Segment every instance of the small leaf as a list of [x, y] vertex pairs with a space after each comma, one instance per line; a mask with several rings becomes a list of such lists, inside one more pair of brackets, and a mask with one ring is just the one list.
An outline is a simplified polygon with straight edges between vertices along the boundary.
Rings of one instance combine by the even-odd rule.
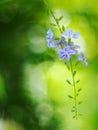
[[79, 101], [78, 104], [82, 104], [82, 101]]
[[73, 112], [75, 112], [75, 110], [70, 111]]
[[62, 30], [65, 31], [65, 27], [63, 26], [62, 25]]
[[72, 108], [72, 111], [75, 111], [76, 109], [76, 107], [74, 105]]
[[57, 25], [53, 23], [49, 23], [53, 26], [55, 26]]
[[70, 95], [67, 96], [72, 99], [73, 97]]
[[63, 18], [63, 16], [60, 16], [58, 19], [60, 22]]
[[74, 119], [76, 116], [73, 116]]
[[78, 91], [79, 92], [83, 89], [81, 88], [79, 88]]
[[76, 96], [79, 96], [79, 94], [78, 92]]
[[59, 23], [59, 19], [55, 18], [57, 19], [55, 19], [57, 23]]
[[73, 72], [73, 76], [75, 76], [77, 71], [75, 69]]
[[77, 115], [82, 116], [82, 114], [80, 113]]
[[67, 78], [66, 81], [69, 85], [73, 85], [71, 83]]
[[76, 83], [79, 83], [80, 81], [81, 80], [77, 80]]

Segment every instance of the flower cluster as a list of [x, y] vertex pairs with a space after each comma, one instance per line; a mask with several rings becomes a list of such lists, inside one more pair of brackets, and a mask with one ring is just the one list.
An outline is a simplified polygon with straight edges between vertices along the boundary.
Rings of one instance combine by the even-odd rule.
[[65, 60], [69, 61], [72, 55], [77, 55], [78, 57], [78, 61], [82, 61], [86, 67], [88, 64], [84, 56], [84, 53], [83, 52], [79, 53], [79, 50], [80, 46], [73, 43], [75, 42], [72, 42], [72, 39], [77, 39], [79, 37], [79, 33], [78, 32], [74, 32], [74, 34], [71, 29], [68, 29], [64, 31], [65, 32], [60, 35], [60, 39], [59, 40], [55, 42], [54, 38], [53, 40], [54, 36], [54, 35], [51, 29], [50, 28], [47, 32], [46, 38], [47, 42], [47, 46], [50, 48], [58, 48], [56, 47], [60, 48], [58, 47], [61, 46], [61, 49], [58, 49], [58, 55], [59, 53], [60, 59], [60, 60], [67, 59]]
[[54, 48], [54, 49], [56, 48], [60, 60], [64, 60], [64, 62], [68, 70], [70, 71], [71, 75], [71, 81], [70, 79], [66, 79], [67, 84], [72, 86], [71, 89], [73, 89], [73, 93], [67, 96], [71, 99], [73, 99], [74, 103], [74, 106], [73, 104], [71, 112], [73, 112], [73, 118], [78, 119], [78, 115], [79, 116], [81, 115], [79, 111], [78, 112], [78, 107], [82, 102], [83, 101], [79, 101], [79, 95], [82, 89], [83, 88], [78, 88], [77, 84], [80, 82], [80, 79], [77, 79], [76, 74], [77, 74], [77, 70], [76, 65], [78, 65], [78, 63], [83, 62], [86, 67], [88, 64], [85, 57], [83, 52], [80, 52], [80, 46], [74, 43], [73, 40], [73, 39], [77, 39], [79, 38], [79, 34], [78, 32], [74, 32], [70, 29], [66, 29], [66, 31], [64, 26], [60, 26], [60, 22], [63, 17], [64, 16], [62, 16], [58, 18], [56, 18], [52, 10], [50, 10], [50, 13], [51, 15], [54, 19], [55, 23], [52, 24], [56, 26], [57, 26], [59, 30], [61, 33], [59, 37], [60, 38], [56, 38], [55, 39], [54, 34], [50, 28], [47, 32], [46, 38], [47, 42], [47, 46], [50, 48]]

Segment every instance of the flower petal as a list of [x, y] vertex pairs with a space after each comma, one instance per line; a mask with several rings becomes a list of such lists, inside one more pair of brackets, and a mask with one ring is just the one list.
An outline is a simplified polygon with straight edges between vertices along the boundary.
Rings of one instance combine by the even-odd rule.
[[69, 55], [76, 54], [76, 51], [71, 49], [68, 51]]
[[85, 59], [84, 64], [86, 66], [88, 66], [88, 63]]
[[70, 37], [71, 39], [72, 31], [71, 29], [67, 29], [66, 32], [66, 36], [67, 34], [69, 39]]
[[47, 37], [45, 38], [49, 39], [47, 38], [52, 39], [54, 35], [51, 29], [48, 29], [47, 33]]
[[50, 49], [52, 47], [53, 49], [54, 45], [54, 42], [51, 40], [50, 40], [46, 43], [49, 43], [47, 45]]
[[84, 61], [85, 57], [84, 59], [84, 53], [81, 52], [78, 58], [79, 61]]
[[64, 51], [69, 51], [70, 50], [70, 46], [65, 46], [64, 49]]
[[72, 34], [72, 38], [78, 39], [77, 38], [79, 37], [79, 33], [77, 32], [76, 32]]
[[65, 57], [65, 53], [64, 55], [60, 55], [60, 60], [63, 60]]
[[63, 55], [64, 54], [64, 50], [63, 49], [59, 49], [58, 52], [59, 55]]
[[79, 61], [83, 61], [84, 65], [87, 66], [88, 66], [88, 64], [84, 56], [84, 53], [80, 53], [79, 57], [78, 58]]
[[70, 55], [69, 54], [65, 54], [66, 61], [67, 59], [69, 62], [70, 58]]
[[61, 37], [67, 38], [71, 38], [72, 34], [72, 30], [70, 29], [69, 29], [65, 30], [65, 31], [62, 35], [61, 33]]
[[67, 36], [64, 32], [62, 35], [61, 33], [61, 37], [68, 38], [68, 34]]

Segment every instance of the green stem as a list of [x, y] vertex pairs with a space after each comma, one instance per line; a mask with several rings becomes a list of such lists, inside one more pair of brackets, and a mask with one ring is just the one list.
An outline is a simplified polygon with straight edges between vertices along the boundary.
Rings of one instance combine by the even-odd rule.
[[70, 60], [70, 64], [72, 76], [73, 83], [74, 91], [74, 95], [75, 105], [74, 103], [75, 107], [75, 118], [78, 119], [78, 115], [77, 106], [77, 95], [76, 88], [75, 79], [73, 75], [73, 68], [71, 58]]
[[49, 10], [56, 23], [60, 32], [62, 33], [62, 30], [57, 19], [54, 14], [52, 10]]
[[[54, 14], [52, 10], [51, 9], [49, 10], [56, 23], [58, 28], [61, 33], [62, 33], [62, 30], [57, 19]], [[63, 47], [60, 43], [60, 47], [62, 48]]]
[[57, 19], [54, 14], [51, 8], [48, 6], [49, 4], [47, 0], [44, 0], [44, 2], [49, 12], [50, 12], [56, 23], [60, 32], [62, 33], [62, 30]]

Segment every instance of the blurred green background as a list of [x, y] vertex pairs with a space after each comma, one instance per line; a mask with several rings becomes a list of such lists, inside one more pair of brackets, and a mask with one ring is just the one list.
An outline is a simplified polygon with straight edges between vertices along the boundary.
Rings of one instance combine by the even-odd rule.
[[[47, 48], [46, 38], [46, 34], [47, 30], [51, 27], [50, 22], [52, 18], [48, 16], [47, 8], [43, 0], [0, 0], [0, 120], [0, 130], [9, 130], [22, 130], [22, 128], [25, 130], [90, 130], [98, 130], [98, 70], [98, 47], [97, 43], [98, 27], [98, 0], [49, 0], [49, 6], [54, 10], [56, 18], [63, 15], [63, 19], [60, 24], [65, 26], [67, 28], [71, 28], [75, 31], [80, 32], [80, 37], [77, 42], [85, 53], [89, 65], [88, 67], [80, 66], [78, 72], [77, 77], [81, 79], [81, 81], [78, 87], [82, 87], [83, 89], [79, 98], [83, 101], [83, 104], [79, 107], [79, 111], [83, 114], [78, 120], [72, 118], [71, 108], [74, 103], [66, 96], [71, 92], [70, 88], [65, 81], [70, 75], [63, 63], [59, 61], [57, 56], [54, 50]], [[15, 124], [20, 125], [19, 128], [17, 128]]]

